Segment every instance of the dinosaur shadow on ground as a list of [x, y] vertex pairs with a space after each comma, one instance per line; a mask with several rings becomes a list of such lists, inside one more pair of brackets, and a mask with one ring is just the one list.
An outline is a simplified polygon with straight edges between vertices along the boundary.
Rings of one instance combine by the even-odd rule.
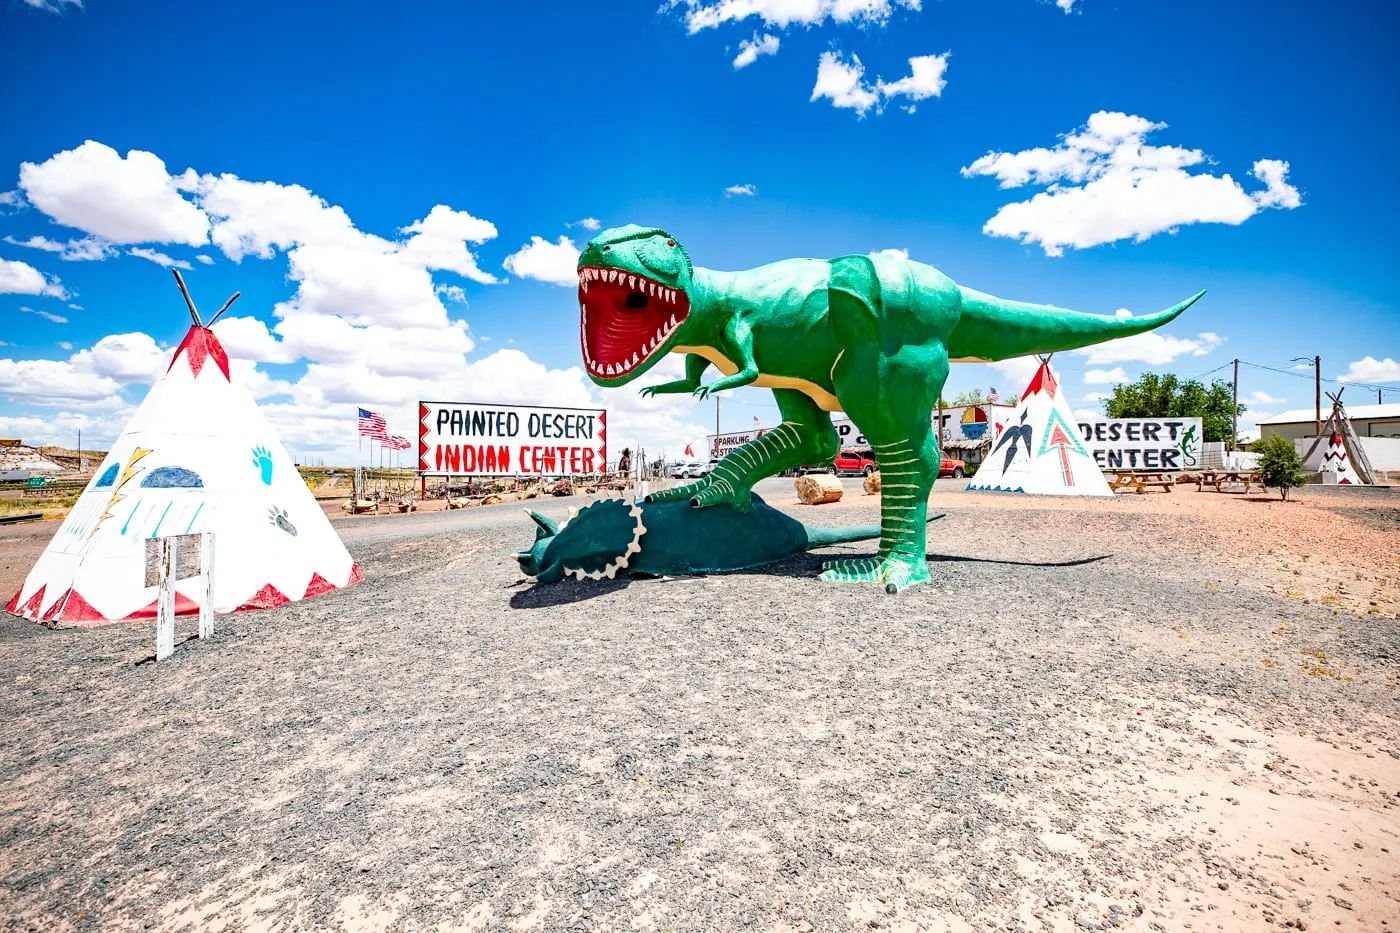
[[[831, 554], [804, 554], [760, 567], [733, 571], [675, 576], [619, 576], [613, 579], [591, 580], [565, 579], [555, 583], [541, 584], [528, 579], [518, 580], [511, 588], [520, 587], [509, 599], [510, 608], [519, 610], [540, 609], [580, 602], [623, 590], [634, 583], [644, 585], [682, 585], [711, 576], [777, 576], [802, 579], [815, 579], [824, 562], [833, 559]], [[1065, 561], [1027, 561], [952, 555], [929, 554], [927, 560], [937, 563], [978, 563], [1043, 568], [1068, 568], [1088, 565], [1112, 558], [1112, 553]], [[852, 557], [873, 556], [853, 553]]]

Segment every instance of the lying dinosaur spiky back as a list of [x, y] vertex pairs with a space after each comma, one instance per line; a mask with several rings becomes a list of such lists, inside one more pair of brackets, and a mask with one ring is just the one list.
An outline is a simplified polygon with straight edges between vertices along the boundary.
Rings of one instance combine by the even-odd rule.
[[561, 524], [535, 512], [528, 512], [537, 525], [536, 541], [529, 550], [513, 555], [525, 573], [542, 582], [553, 582], [568, 576], [597, 579], [622, 573], [660, 576], [741, 570], [767, 565], [816, 548], [880, 537], [878, 525], [836, 529], [812, 528], [767, 505], [754, 494], [751, 509], [743, 513], [727, 506], [696, 512], [685, 501], [635, 503], [619, 499], [602, 499], [589, 504]]
[[[869, 440], [884, 476], [880, 556], [857, 567], [844, 564], [824, 569], [824, 580], [879, 580], [890, 592], [927, 579], [924, 526], [927, 497], [938, 470], [939, 452], [930, 417], [953, 361], [990, 361], [1077, 348], [1148, 331], [1172, 320], [1203, 295], [1203, 291], [1162, 312], [1138, 317], [1110, 317], [1004, 300], [960, 286], [931, 266], [886, 254], [846, 256], [830, 260], [792, 259], [734, 273], [694, 267], [685, 249], [665, 231], [630, 225], [603, 232], [590, 242], [578, 261], [582, 352], [589, 377], [598, 385], [615, 386], [633, 381], [671, 351], [686, 354], [684, 379], [645, 388], [643, 393], [710, 393], [752, 384], [771, 388], [783, 417], [782, 425], [728, 455], [704, 480], [654, 495], [655, 501], [686, 499], [699, 508], [724, 504], [747, 511], [753, 482], [798, 465], [831, 461], [839, 444], [828, 413], [843, 410]], [[700, 379], [711, 364], [725, 376], [705, 385]]]

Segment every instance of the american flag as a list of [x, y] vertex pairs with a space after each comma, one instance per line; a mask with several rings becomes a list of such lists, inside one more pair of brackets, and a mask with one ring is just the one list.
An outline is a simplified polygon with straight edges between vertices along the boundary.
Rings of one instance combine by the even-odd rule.
[[753, 420], [753, 425], [755, 429], [762, 428], [761, 420], [759, 416], [755, 416]]
[[408, 439], [401, 436], [392, 435], [386, 440], [386, 445], [393, 449], [400, 450], [409, 449], [412, 445]]
[[990, 391], [989, 402], [994, 403], [999, 402], [999, 395], [998, 390], [994, 387], [990, 387]]
[[360, 435], [383, 441], [388, 441], [387, 427], [385, 417], [380, 413], [358, 408], [358, 431]]

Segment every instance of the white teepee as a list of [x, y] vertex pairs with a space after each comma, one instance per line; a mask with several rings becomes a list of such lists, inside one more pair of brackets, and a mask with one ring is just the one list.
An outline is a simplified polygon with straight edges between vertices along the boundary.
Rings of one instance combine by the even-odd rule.
[[[155, 616], [158, 587], [146, 585], [146, 541], [151, 538], [213, 532], [213, 610], [217, 613], [273, 607], [359, 582], [361, 573], [249, 393], [230, 381], [228, 357], [213, 333], [201, 324], [191, 302], [194, 323], [164, 374], [157, 380], [6, 610], [47, 625], [85, 625]], [[176, 584], [176, 613], [196, 613], [203, 595], [197, 578]]]
[[1112, 496], [1112, 492], [1103, 474], [1079, 434], [1077, 420], [1070, 409], [1046, 358], [1031, 380], [1017, 408], [1002, 422], [997, 424], [994, 444], [966, 488], [970, 490], [999, 491], [1046, 495]]
[[1335, 395], [1327, 393], [1333, 404], [1333, 408], [1319, 435], [1313, 442], [1303, 459], [1305, 469], [1321, 473], [1323, 483], [1350, 484], [1376, 484], [1375, 473], [1340, 399], [1344, 388]]

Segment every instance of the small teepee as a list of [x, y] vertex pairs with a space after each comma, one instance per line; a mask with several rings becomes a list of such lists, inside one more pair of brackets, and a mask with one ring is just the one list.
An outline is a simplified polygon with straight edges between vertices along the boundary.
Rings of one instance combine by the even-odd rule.
[[1374, 471], [1341, 401], [1342, 389], [1335, 395], [1327, 393], [1334, 406], [1318, 437], [1314, 439], [1303, 459], [1305, 468], [1322, 474], [1323, 483], [1375, 485], [1376, 480]]
[[[156, 381], [14, 598], [5, 607], [6, 611], [51, 626], [92, 624], [155, 617], [158, 586], [146, 584], [146, 540], [150, 538], [213, 532], [213, 612], [220, 613], [273, 607], [359, 582], [361, 573], [249, 393], [231, 382], [228, 357], [213, 332], [203, 324], [176, 271], [194, 323], [176, 351], [165, 374]], [[198, 579], [177, 582], [175, 602], [177, 614], [197, 613], [203, 594]], [[237, 297], [236, 293], [209, 323], [217, 319]]]
[[1015, 410], [1004, 421], [996, 425], [993, 445], [966, 488], [970, 490], [1011, 492], [1044, 495], [1110, 496], [1112, 492], [1102, 472], [1080, 436], [1075, 418], [1049, 365], [1049, 357], [1044, 357]]

